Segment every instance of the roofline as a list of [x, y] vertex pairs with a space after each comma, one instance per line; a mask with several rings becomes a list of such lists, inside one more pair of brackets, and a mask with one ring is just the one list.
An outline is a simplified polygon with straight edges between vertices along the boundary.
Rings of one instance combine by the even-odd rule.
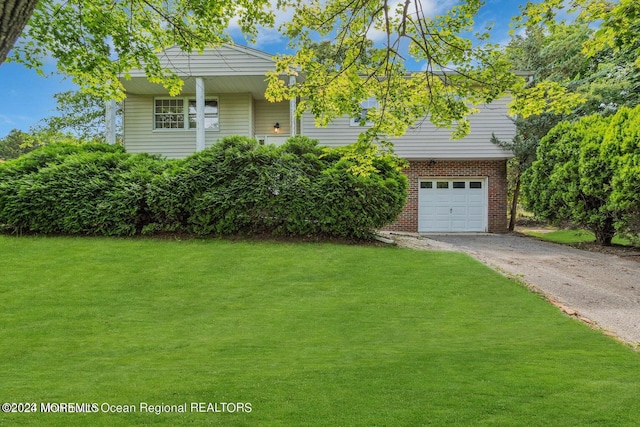
[[[238, 44], [231, 42], [226, 42], [219, 45], [212, 45], [204, 47], [203, 51], [206, 49], [210, 49], [214, 50], [221, 47], [224, 47], [235, 50], [239, 52], [246, 53], [253, 56], [270, 61], [275, 63], [274, 55], [268, 53], [254, 48], [243, 45]], [[190, 55], [195, 54], [201, 53], [197, 50], [188, 53], [184, 51], [177, 45], [174, 45], [167, 48], [162, 49], [161, 53], [165, 53], [170, 50], [174, 49], [178, 49], [182, 53]]]
[[225, 43], [221, 45], [232, 49], [252, 55], [263, 59], [271, 61], [275, 63], [274, 55], [268, 53], [251, 47], [234, 43]]
[[[270, 54], [255, 48], [233, 42], [226, 42], [228, 43], [223, 43], [218, 46], [208, 46], [209, 49], [215, 49], [222, 46], [266, 60], [275, 63], [276, 61], [276, 57], [281, 53], [274, 54]], [[429, 74], [444, 76], [460, 74], [457, 70], [432, 70]], [[513, 74], [520, 77], [531, 79], [534, 75], [534, 71], [524, 70], [514, 70]], [[417, 73], [424, 73], [426, 70], [407, 70], [406, 72], [407, 76]], [[178, 45], [175, 45], [163, 50], [164, 51], [171, 49], [177, 48], [181, 50]]]

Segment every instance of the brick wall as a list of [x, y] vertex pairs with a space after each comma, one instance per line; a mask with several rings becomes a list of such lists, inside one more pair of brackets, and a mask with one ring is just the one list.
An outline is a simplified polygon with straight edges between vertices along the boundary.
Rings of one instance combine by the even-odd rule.
[[506, 160], [454, 161], [409, 161], [409, 167], [403, 172], [407, 175], [409, 182], [408, 199], [403, 211], [396, 222], [385, 227], [385, 230], [395, 231], [418, 232], [418, 194], [419, 178], [432, 177], [487, 177], [488, 189], [488, 231], [494, 233], [503, 233], [507, 231], [507, 193], [506, 170]]

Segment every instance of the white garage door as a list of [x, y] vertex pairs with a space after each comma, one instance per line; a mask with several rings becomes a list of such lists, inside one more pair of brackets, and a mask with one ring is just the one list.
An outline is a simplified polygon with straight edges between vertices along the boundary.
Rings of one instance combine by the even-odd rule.
[[486, 182], [485, 178], [471, 179], [448, 179], [426, 178], [420, 180], [419, 190], [418, 227], [418, 232], [485, 232], [487, 228], [487, 201]]

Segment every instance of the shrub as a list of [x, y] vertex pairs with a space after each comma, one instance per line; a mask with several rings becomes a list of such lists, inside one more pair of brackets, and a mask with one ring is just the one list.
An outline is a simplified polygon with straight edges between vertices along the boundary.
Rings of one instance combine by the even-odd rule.
[[640, 106], [632, 109], [625, 107], [619, 110], [613, 117], [604, 137], [601, 153], [603, 158], [607, 161], [607, 166], [613, 170], [612, 182], [611, 207], [620, 214], [616, 226], [618, 231], [636, 243], [640, 242]]
[[213, 234], [243, 234], [266, 233], [285, 235], [300, 235], [319, 234], [344, 237], [367, 237], [375, 230], [394, 220], [401, 211], [406, 199], [407, 179], [401, 174], [397, 158], [388, 154], [375, 156], [373, 163], [380, 169], [366, 176], [355, 176], [348, 166], [358, 165], [356, 161], [342, 162], [347, 149], [341, 151], [317, 147], [318, 142], [304, 137], [292, 138], [281, 147], [259, 145], [255, 140], [243, 137], [230, 137], [201, 152], [194, 154], [153, 182], [149, 198], [157, 222], [149, 230], [182, 230], [202, 235]]
[[209, 148], [180, 161], [170, 161], [147, 155], [130, 155], [119, 147], [97, 144], [78, 145], [56, 144], [47, 146], [0, 166], [0, 226], [12, 232], [119, 235], [165, 231], [212, 235], [248, 234], [305, 235], [317, 234], [345, 237], [367, 237], [375, 230], [394, 220], [403, 208], [407, 192], [407, 179], [400, 171], [399, 160], [391, 154], [379, 152], [373, 147], [320, 148], [317, 141], [302, 137], [292, 138], [282, 147], [259, 145], [256, 140], [244, 137], [228, 137]]
[[165, 163], [155, 157], [144, 155], [129, 155], [120, 147], [103, 144], [70, 145], [64, 144], [53, 144], [34, 151], [16, 160], [8, 162], [0, 167], [0, 223], [6, 229], [13, 232], [119, 235], [131, 235], [137, 233], [150, 219], [146, 203], [146, 187], [151, 178], [162, 170]]
[[541, 140], [537, 153], [537, 159], [523, 177], [525, 197], [527, 201], [527, 207], [540, 217], [554, 222], [569, 221], [593, 231], [599, 244], [610, 245], [615, 232], [614, 223], [616, 217], [609, 204], [611, 189], [610, 183], [612, 171], [600, 157], [600, 148], [609, 120], [596, 115], [585, 117], [574, 123], [563, 122], [556, 126]]
[[524, 176], [526, 196], [529, 208], [542, 218], [554, 221], [567, 220], [593, 231], [599, 244], [609, 245], [616, 231], [637, 242], [640, 231], [640, 106], [633, 109], [623, 107], [613, 116], [605, 118], [596, 115], [585, 117], [574, 123], [564, 122], [553, 128], [541, 142], [537, 152], [538, 158]]

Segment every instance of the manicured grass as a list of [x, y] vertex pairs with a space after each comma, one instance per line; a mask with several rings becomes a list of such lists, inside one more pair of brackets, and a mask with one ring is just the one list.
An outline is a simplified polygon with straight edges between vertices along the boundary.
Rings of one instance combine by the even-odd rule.
[[[299, 426], [538, 425], [636, 425], [640, 419], [640, 354], [564, 315], [541, 298], [462, 254], [426, 252], [383, 247], [204, 240], [173, 241], [82, 238], [0, 237], [0, 401], [11, 402], [67, 402], [134, 405], [136, 413], [0, 413], [1, 425], [148, 425]], [[250, 402], [251, 412], [189, 413], [191, 402]], [[140, 413], [140, 403], [176, 405], [187, 402], [187, 413]]]
[[[574, 229], [572, 230], [557, 230], [546, 233], [533, 231], [527, 232], [527, 234], [537, 237], [543, 240], [564, 244], [569, 244], [573, 245], [583, 243], [591, 243], [595, 242], [595, 236], [592, 232], [585, 230]], [[632, 244], [629, 240], [615, 236], [613, 239], [612, 243], [618, 245], [630, 246]]]

